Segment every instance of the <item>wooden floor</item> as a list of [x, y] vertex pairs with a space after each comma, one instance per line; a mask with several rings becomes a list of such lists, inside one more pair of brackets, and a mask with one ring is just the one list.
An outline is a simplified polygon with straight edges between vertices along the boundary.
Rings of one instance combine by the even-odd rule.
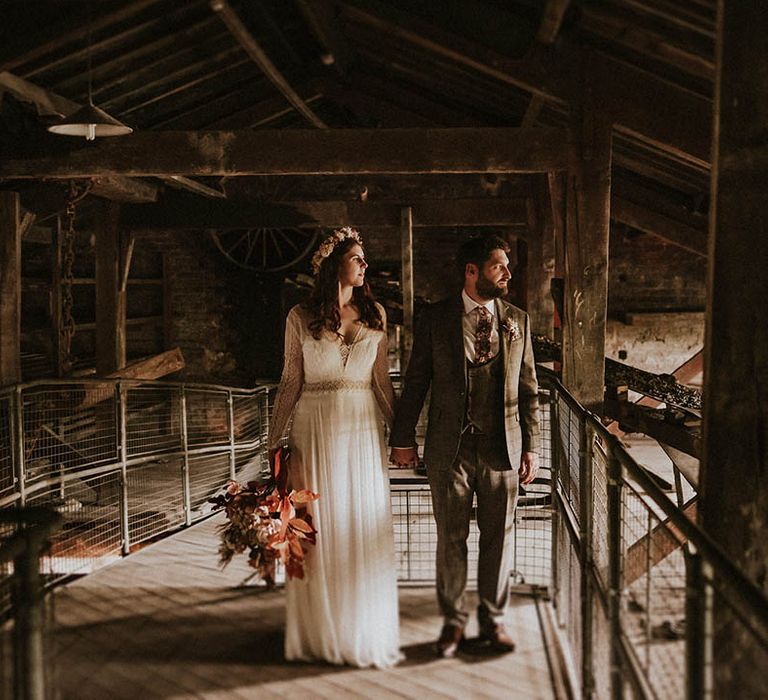
[[62, 699], [239, 698], [447, 698], [553, 698], [551, 675], [534, 598], [515, 596], [508, 612], [508, 627], [519, 644], [513, 654], [489, 656], [480, 649], [451, 660], [435, 659], [432, 646], [440, 625], [432, 588], [400, 588], [402, 663], [389, 670], [356, 669], [325, 664], [287, 663], [283, 657], [284, 596], [281, 590], [268, 592], [250, 582], [243, 558], [222, 571], [217, 568], [215, 528], [219, 515], [146, 548], [109, 567], [56, 590], [54, 599], [56, 626], [56, 683]]

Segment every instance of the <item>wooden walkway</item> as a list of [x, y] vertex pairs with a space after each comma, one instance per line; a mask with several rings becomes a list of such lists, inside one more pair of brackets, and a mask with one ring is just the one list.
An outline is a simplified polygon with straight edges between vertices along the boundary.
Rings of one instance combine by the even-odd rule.
[[241, 558], [222, 571], [217, 567], [215, 526], [222, 516], [217, 516], [147, 547], [108, 567], [56, 590], [54, 598], [56, 626], [56, 683], [60, 698], [83, 700], [90, 698], [144, 700], [155, 698], [418, 698], [424, 700], [443, 698], [555, 698], [550, 669], [534, 598], [514, 596], [508, 615], [508, 625], [519, 645], [513, 654], [488, 656], [479, 650], [451, 660], [435, 659], [432, 645], [441, 625], [432, 588], [400, 588], [401, 639], [405, 660], [395, 668], [386, 670], [356, 669], [325, 664], [287, 663], [283, 657], [284, 596], [281, 590], [269, 591], [246, 581], [249, 571]]

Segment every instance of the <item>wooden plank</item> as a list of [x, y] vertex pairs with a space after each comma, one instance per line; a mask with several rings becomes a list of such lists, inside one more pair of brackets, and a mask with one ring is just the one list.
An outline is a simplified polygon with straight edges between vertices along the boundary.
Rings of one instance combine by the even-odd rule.
[[572, 167], [568, 177], [565, 255], [565, 276], [563, 354], [563, 383], [580, 403], [600, 416], [604, 390], [604, 355], [607, 308], [608, 250], [610, 210], [611, 136], [610, 127], [585, 106], [580, 116], [581, 137], [574, 145]]
[[[185, 361], [180, 349], [177, 347], [128, 365], [117, 371], [106, 376], [112, 378], [154, 380], [181, 370], [185, 367]], [[76, 408], [80, 409], [87, 408], [114, 396], [114, 387], [112, 383], [92, 384], [87, 386], [83, 398]]]
[[323, 129], [328, 127], [309, 107], [296, 92], [277, 68], [226, 0], [211, 0], [210, 4], [212, 9], [217, 12], [233, 36], [270, 81], [279, 89], [286, 98], [307, 121], [317, 127]]
[[126, 304], [125, 293], [120, 291], [120, 280], [122, 249], [120, 237], [119, 214], [119, 205], [112, 203], [105, 203], [101, 213], [100, 225], [96, 233], [96, 373], [100, 376], [106, 376], [125, 366], [126, 352]]
[[21, 308], [21, 256], [20, 205], [18, 192], [0, 191], [0, 386], [21, 382], [21, 359], [20, 352], [21, 330], [20, 326]]
[[349, 175], [373, 173], [400, 174], [495, 172], [531, 173], [566, 169], [568, 165], [568, 133], [566, 129], [448, 128], [444, 129], [409, 129], [271, 130], [215, 132], [141, 132], [113, 140], [99, 140], [87, 145], [70, 142], [71, 151], [64, 155], [42, 157], [33, 151], [24, 153], [25, 143], [17, 144], [0, 163], [0, 178], [75, 178], [117, 174], [132, 176], [188, 175], [229, 176], [260, 175]]
[[[764, 314], [768, 275], [768, 202], [765, 189], [765, 117], [768, 112], [768, 71], [764, 70], [768, 29], [768, 12], [756, 12], [752, 3], [718, 1], [718, 41], [709, 244], [708, 295], [706, 323], [704, 406], [704, 446], [701, 464], [702, 523], [704, 528], [746, 578], [768, 593], [766, 566], [768, 559], [768, 331]], [[716, 607], [713, 621], [718, 661], [714, 670], [714, 697], [758, 697], [765, 692], [765, 649], [725, 604]]]
[[410, 14], [393, 9], [373, 0], [367, 0], [366, 8], [375, 7], [375, 12], [343, 2], [343, 13], [350, 22], [361, 24], [482, 74], [540, 96], [548, 102], [577, 105], [581, 98], [580, 68], [588, 65], [591, 76], [590, 84], [603, 119], [614, 123], [618, 130], [692, 163], [707, 165], [710, 155], [711, 100], [684, 89], [624, 61], [577, 44], [562, 35], [555, 47], [535, 47], [523, 59], [513, 59], [430, 24]]
[[[123, 206], [123, 223], [133, 229], [194, 229], [205, 228], [224, 229], [258, 227], [315, 227], [368, 226], [401, 228], [401, 204], [392, 202], [298, 201], [282, 202], [273, 204], [235, 200], [214, 203], [196, 200], [186, 200], [155, 205]], [[484, 226], [520, 225], [526, 221], [525, 203], [523, 199], [486, 198], [478, 199], [434, 200], [412, 203], [412, 226], [417, 227]]]
[[[628, 587], [651, 569], [687, 542], [687, 539], [668, 518], [656, 523], [650, 532], [633, 543], [628, 547], [623, 563], [624, 573], [623, 586]], [[682, 512], [695, 523], [697, 518], [697, 510], [698, 496], [695, 496], [681, 508]]]
[[401, 211], [401, 282], [403, 317], [403, 326], [401, 360], [401, 367], [407, 367], [413, 342], [414, 302], [413, 267], [413, 223], [411, 207], [403, 207]]

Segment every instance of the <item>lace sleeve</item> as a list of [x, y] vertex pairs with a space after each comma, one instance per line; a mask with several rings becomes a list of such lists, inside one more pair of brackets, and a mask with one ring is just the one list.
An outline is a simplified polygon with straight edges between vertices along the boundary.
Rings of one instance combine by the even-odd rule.
[[302, 320], [298, 307], [294, 307], [289, 313], [286, 322], [284, 357], [284, 365], [279, 385], [277, 391], [273, 410], [270, 422], [268, 444], [269, 448], [277, 447], [282, 438], [296, 403], [301, 393], [303, 385], [303, 360], [301, 339], [302, 333]]
[[391, 428], [394, 415], [394, 392], [389, 375], [388, 356], [387, 358], [388, 336], [386, 330], [386, 315], [383, 307], [377, 304], [384, 323], [384, 331], [378, 345], [376, 358], [373, 365], [372, 386], [377, 402], [388, 427]]

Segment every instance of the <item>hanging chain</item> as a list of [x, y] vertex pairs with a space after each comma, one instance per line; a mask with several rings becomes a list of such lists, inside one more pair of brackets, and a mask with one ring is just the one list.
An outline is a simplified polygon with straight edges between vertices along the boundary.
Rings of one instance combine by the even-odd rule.
[[70, 182], [66, 204], [65, 217], [65, 223], [62, 240], [62, 263], [61, 286], [62, 296], [60, 333], [61, 337], [61, 345], [62, 367], [64, 374], [69, 374], [74, 364], [71, 348], [75, 330], [75, 323], [73, 315], [73, 287], [74, 281], [73, 266], [75, 258], [75, 221], [77, 204], [90, 192], [93, 184], [90, 180], [84, 183]]

